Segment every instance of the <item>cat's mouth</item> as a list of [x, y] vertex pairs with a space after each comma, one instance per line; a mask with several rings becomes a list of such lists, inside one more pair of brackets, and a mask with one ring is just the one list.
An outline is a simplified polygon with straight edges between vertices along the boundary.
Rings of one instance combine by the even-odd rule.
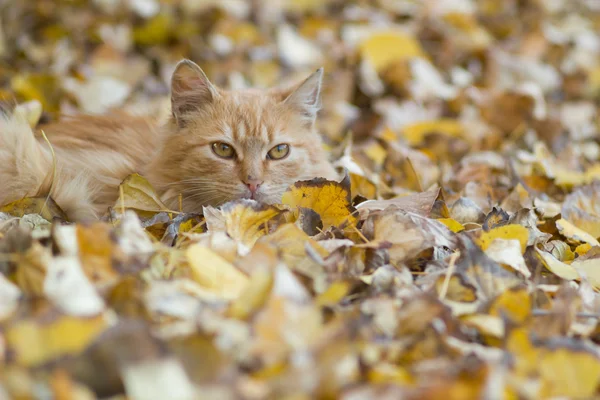
[[260, 193], [256, 192], [248, 191], [242, 195], [241, 198], [244, 199], [249, 199], [259, 201], [261, 198], [262, 197]]

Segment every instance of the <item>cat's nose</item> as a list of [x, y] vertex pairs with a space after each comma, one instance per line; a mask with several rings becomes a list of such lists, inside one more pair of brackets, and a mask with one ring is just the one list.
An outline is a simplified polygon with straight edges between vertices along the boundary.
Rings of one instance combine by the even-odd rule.
[[252, 193], [255, 193], [263, 182], [264, 181], [262, 181], [255, 179], [249, 179], [244, 182], [249, 189]]

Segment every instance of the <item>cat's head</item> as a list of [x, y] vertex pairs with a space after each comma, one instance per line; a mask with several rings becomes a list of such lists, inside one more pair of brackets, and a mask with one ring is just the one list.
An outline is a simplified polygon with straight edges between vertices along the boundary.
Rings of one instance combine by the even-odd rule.
[[216, 87], [208, 79], [199, 66], [188, 60], [183, 60], [177, 66], [172, 78], [172, 117], [168, 126], [169, 132], [168, 137], [151, 168], [166, 201], [172, 204], [179, 194], [183, 195], [184, 208], [189, 211], [199, 211], [202, 205], [217, 205], [239, 198], [252, 198], [265, 203], [278, 203], [284, 191], [296, 181], [321, 177], [335, 179], [336, 175], [325, 154], [319, 134], [315, 131], [315, 122], [319, 108], [322, 76], [322, 69], [317, 70], [302, 83], [292, 88], [284, 89], [228, 91]]

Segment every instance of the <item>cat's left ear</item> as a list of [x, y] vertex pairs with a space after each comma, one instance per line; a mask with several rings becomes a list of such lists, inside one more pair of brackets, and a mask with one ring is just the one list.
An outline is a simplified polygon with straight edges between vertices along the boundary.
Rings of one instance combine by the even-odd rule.
[[175, 120], [180, 127], [185, 126], [187, 116], [192, 112], [213, 101], [218, 95], [218, 91], [210, 81], [200, 67], [190, 60], [184, 59], [178, 63], [172, 76], [171, 83], [171, 97], [172, 113]]
[[312, 74], [303, 82], [290, 94], [285, 98], [284, 103], [295, 109], [301, 113], [302, 117], [311, 123], [315, 122], [320, 106], [320, 97], [322, 84], [323, 68], [320, 68]]

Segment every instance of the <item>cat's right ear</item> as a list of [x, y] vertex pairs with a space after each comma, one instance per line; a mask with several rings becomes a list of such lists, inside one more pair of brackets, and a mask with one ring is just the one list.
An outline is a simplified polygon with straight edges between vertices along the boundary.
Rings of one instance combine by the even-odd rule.
[[190, 60], [184, 59], [178, 63], [172, 76], [171, 83], [171, 104], [173, 116], [177, 124], [181, 127], [185, 126], [188, 114], [199, 109], [203, 106], [213, 101], [218, 94], [217, 88], [212, 84], [199, 66]]

